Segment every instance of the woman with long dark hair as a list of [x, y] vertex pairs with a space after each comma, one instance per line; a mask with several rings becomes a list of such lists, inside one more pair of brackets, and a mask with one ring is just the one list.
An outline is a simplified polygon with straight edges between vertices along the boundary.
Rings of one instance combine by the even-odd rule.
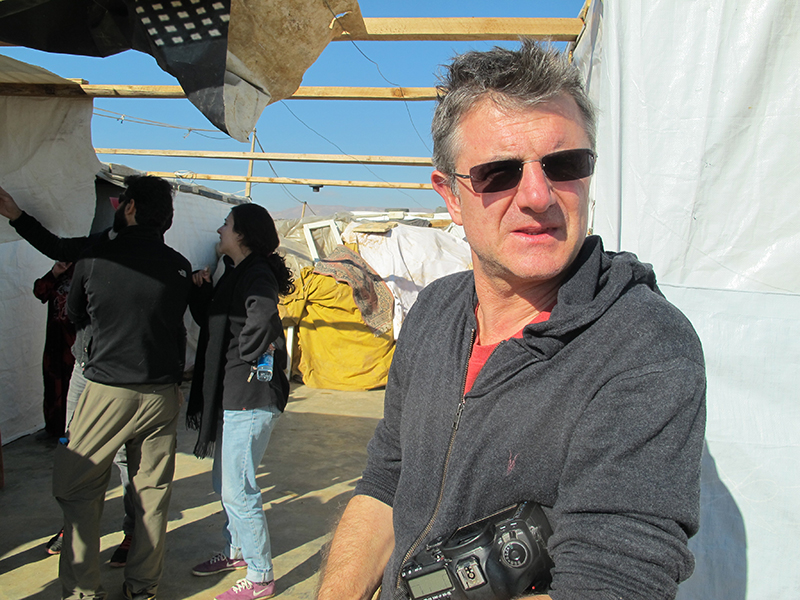
[[[273, 597], [275, 590], [269, 534], [256, 474], [277, 418], [283, 410], [288, 399], [289, 383], [284, 372], [287, 359], [286, 344], [277, 306], [279, 296], [293, 291], [292, 274], [277, 251], [279, 240], [273, 220], [266, 209], [256, 204], [243, 204], [234, 207], [218, 231], [220, 236], [219, 251], [225, 255], [226, 271], [216, 285], [212, 287], [209, 269], [194, 273], [195, 283], [201, 287], [198, 300], [191, 305], [193, 315], [201, 328], [187, 414], [187, 425], [200, 431], [194, 452], [197, 457], [213, 457], [212, 482], [215, 491], [220, 494], [226, 521], [224, 533], [228, 548], [193, 568], [193, 575], [202, 576], [247, 568], [247, 576], [215, 600], [260, 599]], [[255, 373], [259, 358], [269, 351], [274, 355], [272, 378], [266, 382]]]

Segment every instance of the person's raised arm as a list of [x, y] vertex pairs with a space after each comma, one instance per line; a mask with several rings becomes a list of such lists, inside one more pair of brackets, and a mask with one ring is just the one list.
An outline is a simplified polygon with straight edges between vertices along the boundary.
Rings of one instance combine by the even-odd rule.
[[384, 570], [394, 547], [394, 538], [392, 518], [392, 507], [370, 496], [356, 495], [350, 500], [336, 529], [330, 547], [327, 558], [320, 575], [320, 585], [317, 600], [369, 600], [380, 585]]
[[9, 219], [9, 221], [14, 221], [22, 215], [22, 211], [18, 206], [11, 195], [4, 189], [0, 186], [0, 215], [1, 215]]
[[21, 210], [8, 192], [0, 187], [0, 215], [9, 218], [9, 223], [19, 235], [45, 256], [57, 261], [76, 262], [85, 249], [94, 244], [109, 239], [107, 231], [86, 236], [71, 238], [61, 238], [46, 229], [36, 218]]

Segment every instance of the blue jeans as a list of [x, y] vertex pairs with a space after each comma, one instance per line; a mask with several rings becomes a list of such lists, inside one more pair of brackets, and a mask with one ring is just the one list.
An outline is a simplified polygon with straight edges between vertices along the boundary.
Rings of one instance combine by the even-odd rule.
[[272, 555], [268, 528], [262, 502], [261, 491], [256, 480], [256, 472], [266, 450], [270, 436], [280, 412], [274, 407], [249, 410], [223, 410], [222, 439], [215, 444], [214, 461], [212, 472], [212, 484], [215, 491], [220, 494], [226, 521], [223, 533], [228, 546], [228, 556], [232, 559], [243, 558], [247, 564], [247, 579], [256, 582], [270, 582], [273, 578]]

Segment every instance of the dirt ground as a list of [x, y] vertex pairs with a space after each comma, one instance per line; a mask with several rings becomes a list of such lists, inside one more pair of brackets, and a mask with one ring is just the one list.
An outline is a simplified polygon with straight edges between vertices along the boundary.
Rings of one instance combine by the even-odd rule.
[[[278, 597], [284, 600], [313, 600], [321, 551], [365, 464], [367, 443], [383, 410], [383, 391], [347, 392], [314, 389], [294, 385], [287, 409], [277, 423], [258, 474], [272, 541]], [[31, 435], [4, 445], [5, 487], [0, 492], [0, 600], [56, 600], [61, 597], [58, 579], [58, 557], [46, 554], [44, 544], [61, 526], [62, 514], [51, 494], [51, 484], [54, 444], [38, 441]], [[158, 592], [158, 600], [210, 600], [233, 585], [243, 572], [199, 578], [191, 575], [190, 568], [224, 547], [221, 530], [223, 521], [218, 497], [211, 491], [211, 459], [198, 460], [191, 453], [197, 433], [179, 425], [177, 463], [168, 530], [165, 569]], [[105, 564], [122, 539], [121, 526], [123, 510], [119, 477], [113, 472], [102, 519], [101, 558]], [[122, 600], [123, 569], [101, 565], [108, 600]]]

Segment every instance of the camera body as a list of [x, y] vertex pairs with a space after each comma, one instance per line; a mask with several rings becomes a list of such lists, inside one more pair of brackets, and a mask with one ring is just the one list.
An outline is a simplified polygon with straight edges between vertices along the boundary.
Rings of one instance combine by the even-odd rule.
[[448, 538], [437, 538], [409, 560], [401, 569], [401, 577], [411, 600], [508, 600], [522, 594], [544, 593], [551, 580], [550, 570], [554, 566], [545, 547], [552, 530], [541, 506], [532, 502], [523, 502], [460, 528]]

